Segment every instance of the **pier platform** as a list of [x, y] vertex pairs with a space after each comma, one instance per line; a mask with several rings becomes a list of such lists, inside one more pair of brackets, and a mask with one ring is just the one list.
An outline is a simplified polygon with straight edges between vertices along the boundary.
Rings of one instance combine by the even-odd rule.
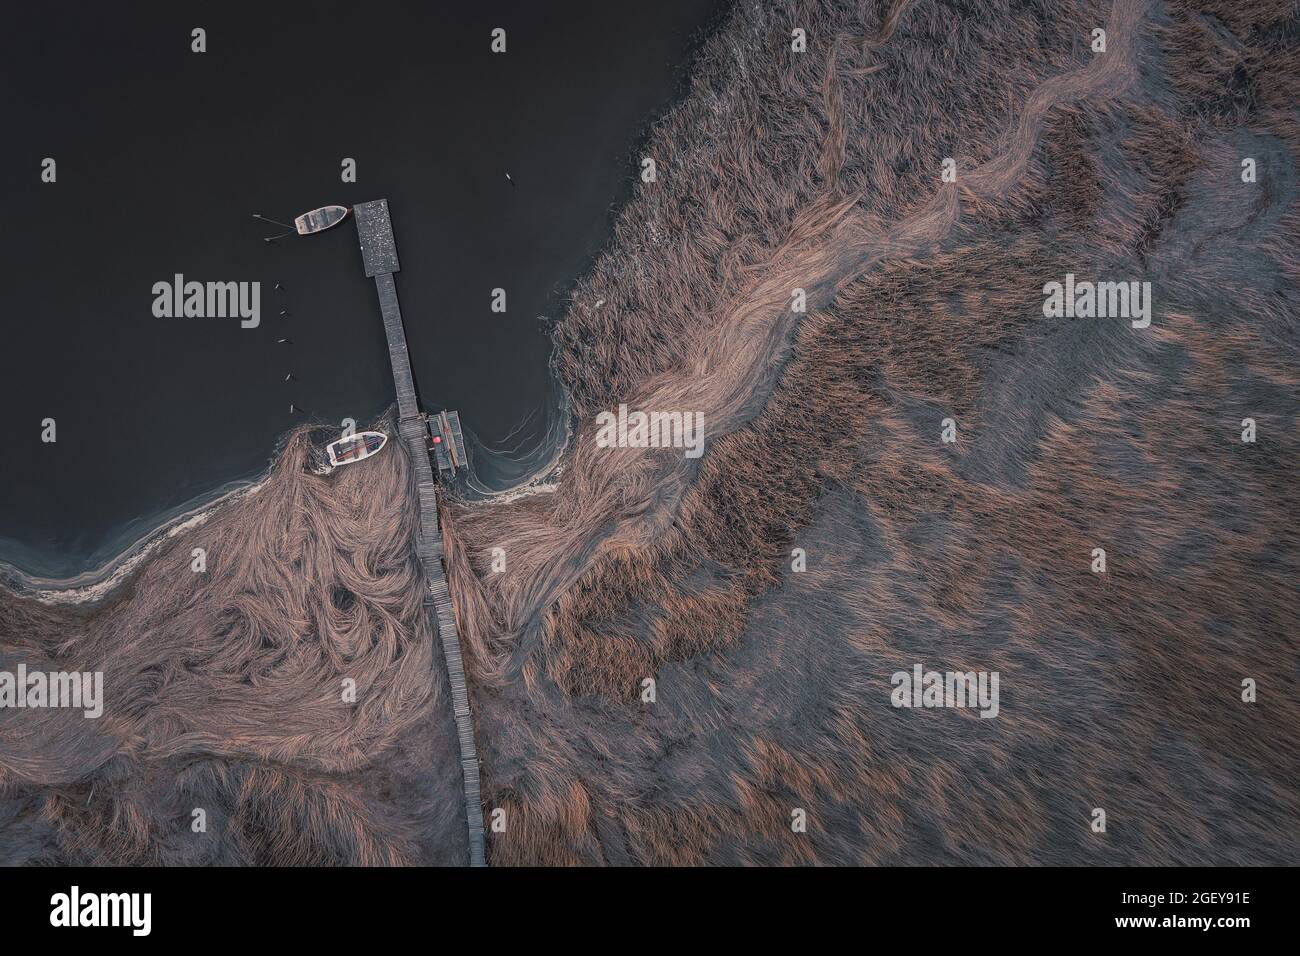
[[[430, 459], [432, 423], [436, 417], [439, 436], [446, 436], [434, 445], [440, 472], [453, 474], [458, 466], [456, 456], [464, 457], [458, 413], [448, 411], [432, 417], [421, 412], [413, 378], [394, 278], [400, 267], [387, 201], [382, 199], [353, 206], [365, 274], [375, 281], [390, 357], [399, 408], [399, 433], [406, 444], [413, 467], [420, 516], [416, 550], [423, 569], [427, 588], [423, 602], [442, 646], [460, 749], [471, 866], [486, 866], [479, 763], [460, 642], [443, 561], [444, 551], [437, 513], [437, 489]], [[443, 468], [444, 454], [451, 467]]]

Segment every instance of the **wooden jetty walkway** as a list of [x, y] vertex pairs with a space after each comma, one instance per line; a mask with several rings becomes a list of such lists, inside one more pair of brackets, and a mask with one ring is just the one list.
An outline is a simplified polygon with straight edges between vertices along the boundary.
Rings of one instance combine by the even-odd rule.
[[375, 279], [396, 389], [399, 413], [399, 433], [406, 443], [414, 470], [419, 506], [419, 529], [416, 544], [428, 588], [423, 601], [441, 641], [451, 693], [460, 750], [471, 866], [485, 866], [484, 832], [478, 758], [460, 644], [443, 563], [444, 550], [438, 522], [436, 488], [430, 457], [430, 430], [427, 418], [419, 409], [394, 279], [400, 267], [386, 199], [382, 199], [353, 206], [366, 276]]

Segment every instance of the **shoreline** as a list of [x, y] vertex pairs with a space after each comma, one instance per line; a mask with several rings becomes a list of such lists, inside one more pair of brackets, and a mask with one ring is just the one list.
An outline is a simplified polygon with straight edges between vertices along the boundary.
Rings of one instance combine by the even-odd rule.
[[[277, 442], [267, 467], [255, 476], [224, 483], [157, 519], [152, 526], [98, 566], [64, 577], [32, 574], [13, 562], [0, 558], [0, 586], [17, 597], [55, 606], [87, 606], [97, 604], [110, 596], [166, 541], [201, 526], [221, 509], [258, 493], [271, 478], [291, 438], [299, 429], [286, 432]], [[571, 425], [566, 421], [562, 432], [552, 434], [552, 448], [544, 461], [511, 486], [497, 491], [488, 490], [475, 482], [472, 453], [470, 459], [471, 470], [464, 488], [468, 493], [463, 502], [472, 505], [495, 505], [553, 491], [569, 445]], [[393, 428], [386, 410], [371, 424]], [[568, 401], [560, 403], [561, 418], [568, 414]], [[322, 426], [311, 425], [308, 430]]]
[[100, 566], [65, 578], [56, 578], [31, 575], [12, 563], [0, 559], [0, 585], [17, 596], [49, 605], [92, 605], [106, 598], [131, 576], [142, 563], [167, 540], [202, 525], [220, 508], [257, 493], [269, 479], [274, 464], [256, 480], [237, 482], [235, 487], [225, 486], [213, 496], [206, 495], [180, 512], [163, 519], [154, 527]]

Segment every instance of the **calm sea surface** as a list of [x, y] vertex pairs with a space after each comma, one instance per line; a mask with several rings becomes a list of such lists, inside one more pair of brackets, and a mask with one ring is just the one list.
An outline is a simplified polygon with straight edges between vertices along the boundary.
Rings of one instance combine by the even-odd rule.
[[[263, 469], [282, 433], [302, 421], [366, 420], [394, 400], [373, 283], [364, 277], [352, 221], [320, 236], [263, 243], [274, 230], [250, 218], [253, 211], [285, 221], [316, 206], [388, 197], [403, 268], [397, 280], [415, 371], [426, 407], [455, 407], [481, 449], [506, 450], [517, 465], [480, 453], [480, 482], [500, 489], [542, 456], [563, 415], [549, 372], [546, 322], [559, 316], [565, 291], [607, 239], [613, 211], [631, 190], [645, 126], [680, 93], [690, 50], [718, 13], [717, 0], [658, 0], [652, 2], [420, 4], [92, 5], [31, 4], [8, 10], [0, 51], [5, 149], [0, 154], [4, 210], [0, 400], [8, 420], [0, 494], [0, 559], [35, 575], [62, 577], [100, 565], [169, 513]], [[261, 282], [261, 325], [245, 330], [237, 318], [157, 318], [151, 287], [180, 273], [189, 281]], [[194, 27], [206, 29], [207, 53], [190, 52]], [[506, 54], [488, 49], [495, 27], [506, 29]], [[494, 288], [507, 290], [507, 313], [490, 311]], [[39, 181], [45, 157], [56, 160], [56, 183]], [[357, 183], [341, 182], [343, 159], [356, 160]], [[57, 442], [41, 442], [41, 422], [55, 419]]]

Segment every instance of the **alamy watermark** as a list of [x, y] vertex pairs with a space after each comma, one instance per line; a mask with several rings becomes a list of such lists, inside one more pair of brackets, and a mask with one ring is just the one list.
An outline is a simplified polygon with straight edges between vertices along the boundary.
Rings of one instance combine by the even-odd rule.
[[260, 281], [212, 282], [185, 281], [183, 274], [177, 273], [172, 282], [160, 281], [153, 284], [152, 291], [154, 295], [153, 315], [160, 318], [183, 317], [216, 318], [239, 317], [242, 328], [256, 328], [260, 323]]
[[685, 458], [698, 458], [702, 455], [704, 442], [703, 414], [699, 412], [660, 412], [628, 411], [627, 404], [619, 404], [618, 413], [603, 411], [597, 415], [598, 430], [596, 441], [597, 447], [670, 448], [685, 448]]
[[981, 718], [995, 718], [999, 712], [999, 671], [946, 672], [926, 671], [918, 662], [911, 671], [897, 671], [890, 678], [895, 688], [890, 695], [894, 708], [960, 708], [975, 707], [979, 709]]
[[1043, 286], [1043, 315], [1050, 318], [1129, 318], [1133, 328], [1144, 329], [1151, 325], [1151, 282], [1107, 282], [1076, 281], [1074, 273], [1067, 273], [1064, 283], [1052, 281]]
[[132, 929], [132, 934], [137, 937], [148, 936], [151, 931], [151, 892], [101, 893], [81, 892], [79, 886], [73, 885], [68, 893], [56, 893], [51, 898], [50, 924], [54, 927], [127, 927]]
[[16, 673], [0, 669], [0, 708], [65, 708], [82, 709], [86, 718], [95, 719], [103, 714], [103, 672], [57, 672], [29, 671], [25, 664], [19, 664]]

